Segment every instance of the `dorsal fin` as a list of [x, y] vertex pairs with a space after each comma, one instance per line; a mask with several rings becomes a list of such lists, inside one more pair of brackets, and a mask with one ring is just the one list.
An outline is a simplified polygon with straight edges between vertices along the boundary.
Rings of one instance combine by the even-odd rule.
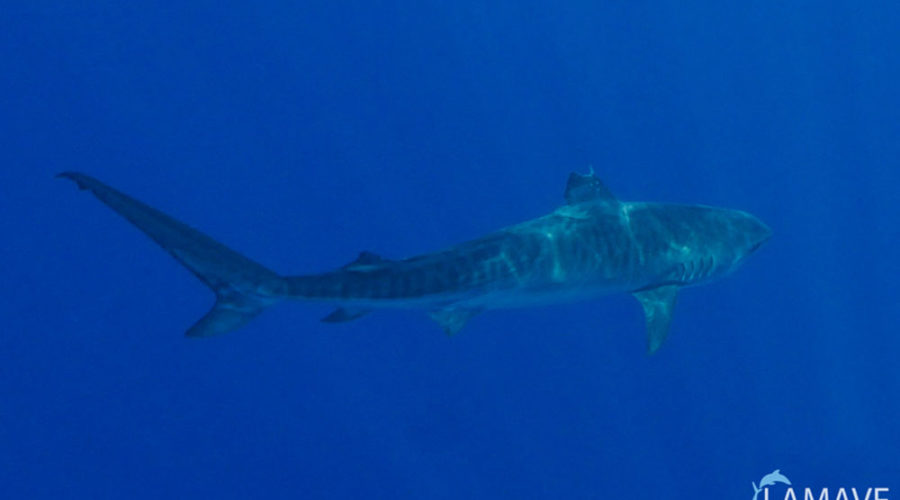
[[592, 171], [588, 174], [584, 175], [574, 172], [569, 175], [565, 193], [565, 199], [569, 205], [594, 202], [617, 202], [617, 200], [599, 178]]
[[355, 260], [343, 266], [343, 269], [352, 270], [365, 270], [374, 266], [387, 262], [387, 260], [372, 252], [366, 251], [362, 251]]

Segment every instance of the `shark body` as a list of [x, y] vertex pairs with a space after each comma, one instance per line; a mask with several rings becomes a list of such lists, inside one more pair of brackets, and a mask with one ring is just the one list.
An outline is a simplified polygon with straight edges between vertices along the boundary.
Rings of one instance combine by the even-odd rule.
[[426, 310], [450, 335], [456, 333], [475, 315], [489, 309], [522, 307], [589, 299], [615, 293], [631, 293], [640, 301], [646, 313], [649, 352], [654, 353], [665, 339], [679, 288], [708, 282], [726, 276], [772, 236], [769, 228], [755, 217], [742, 211], [702, 206], [618, 201], [595, 175], [571, 174], [565, 192], [566, 204], [546, 215], [443, 250], [400, 260], [388, 260], [370, 252], [362, 252], [356, 260], [336, 270], [315, 275], [282, 276], [245, 257], [187, 225], [84, 174], [66, 171], [59, 176], [72, 180], [146, 233], [215, 292], [218, 298], [212, 310], [187, 331], [188, 336], [204, 337], [225, 333], [241, 327], [268, 306], [287, 299], [333, 303], [339, 307], [322, 320], [329, 323], [354, 320], [373, 310], [391, 308]]

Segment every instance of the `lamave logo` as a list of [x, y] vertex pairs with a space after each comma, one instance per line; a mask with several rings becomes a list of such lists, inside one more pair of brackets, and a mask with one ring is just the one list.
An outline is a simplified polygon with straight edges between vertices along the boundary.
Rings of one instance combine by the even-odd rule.
[[758, 495], [761, 491], [765, 491], [765, 498], [768, 499], [768, 486], [772, 486], [778, 483], [782, 483], [787, 485], [791, 485], [791, 482], [785, 476], [780, 473], [780, 469], [776, 469], [775, 471], [764, 476], [760, 481], [759, 486], [755, 483], [751, 483], [754, 490], [753, 500], [757, 500]]
[[[885, 487], [869, 487], [861, 490], [855, 487], [847, 488], [842, 487], [837, 489], [804, 487], [804, 488], [795, 488], [787, 477], [780, 473], [780, 468], [760, 478], [759, 486], [755, 482], [751, 482], [754, 492], [752, 500], [761, 500], [757, 497], [762, 493], [762, 500], [775, 500], [779, 499], [786, 500], [890, 500], [888, 496], [889, 488]], [[787, 485], [783, 498], [773, 493], [770, 498], [770, 488], [782, 485]]]

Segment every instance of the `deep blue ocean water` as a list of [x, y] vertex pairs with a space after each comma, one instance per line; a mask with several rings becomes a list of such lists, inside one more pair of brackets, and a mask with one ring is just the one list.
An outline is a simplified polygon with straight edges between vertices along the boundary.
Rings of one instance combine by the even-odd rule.
[[[890, 487], [888, 498], [900, 497], [900, 294], [898, 256], [900, 125], [900, 10], [894, 2], [244, 2], [35, 2], [4, 5], [0, 20], [0, 162], [0, 266], [4, 283], [0, 305], [0, 498], [506, 498], [751, 499], [751, 482], [778, 468], [799, 487]], [[619, 198], [717, 205], [751, 211], [773, 227], [774, 238], [731, 278], [682, 292], [667, 343], [657, 355], [646, 356], [641, 306], [625, 294], [600, 301], [482, 314], [451, 339], [421, 312], [385, 312], [337, 326], [318, 323], [325, 306], [288, 304], [271, 309], [238, 333], [212, 339], [187, 341], [181, 334], [212, 304], [212, 296], [193, 276], [105, 206], [52, 176], [62, 170], [82, 170], [174, 215], [280, 273], [313, 273], [341, 266], [365, 249], [396, 258], [431, 251], [548, 212], [560, 204], [567, 174], [592, 167]]]

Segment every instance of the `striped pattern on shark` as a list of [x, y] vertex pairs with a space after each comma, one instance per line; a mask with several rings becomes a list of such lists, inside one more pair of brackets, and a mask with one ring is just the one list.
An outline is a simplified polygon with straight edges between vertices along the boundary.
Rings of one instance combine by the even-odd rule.
[[188, 336], [205, 337], [237, 330], [269, 306], [287, 299], [333, 303], [338, 308], [322, 320], [326, 322], [352, 321], [375, 309], [419, 309], [427, 311], [449, 334], [456, 334], [475, 314], [492, 309], [522, 307], [590, 299], [613, 293], [631, 293], [640, 301], [646, 314], [649, 353], [655, 352], [666, 338], [678, 289], [719, 279], [738, 267], [772, 235], [768, 227], [755, 217], [742, 211], [703, 206], [619, 201], [594, 174], [571, 174], [565, 191], [566, 204], [546, 215], [440, 251], [393, 261], [365, 251], [356, 260], [338, 269], [315, 275], [281, 276], [181, 222], [83, 173], [65, 172], [58, 176], [71, 180], [138, 227], [215, 292], [218, 300], [210, 311], [186, 332]]

